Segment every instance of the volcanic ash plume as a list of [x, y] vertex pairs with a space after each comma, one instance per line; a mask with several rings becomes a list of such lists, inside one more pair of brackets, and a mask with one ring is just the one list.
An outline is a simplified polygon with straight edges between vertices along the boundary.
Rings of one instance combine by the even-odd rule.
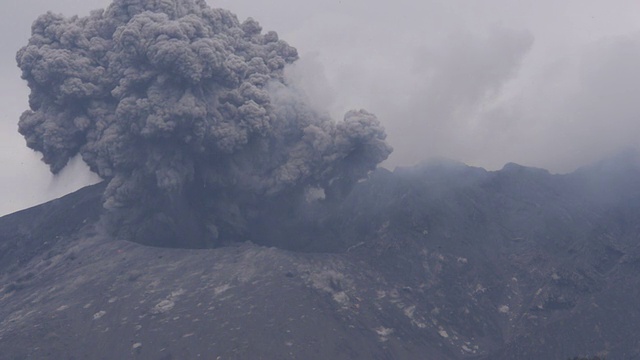
[[103, 198], [113, 231], [129, 239], [161, 245], [165, 242], [173, 246], [204, 246], [233, 237], [242, 238], [264, 204], [302, 199], [308, 189], [323, 189], [329, 201], [338, 198], [390, 154], [391, 148], [385, 141], [385, 132], [374, 115], [362, 110], [348, 112], [342, 122], [336, 122], [313, 110], [286, 82], [283, 68], [297, 59], [296, 49], [279, 39], [275, 32], [263, 33], [258, 23], [250, 18], [241, 24], [233, 14], [225, 10], [208, 8], [204, 0], [115, 0], [107, 9], [93, 12], [87, 17], [65, 17], [49, 13], [34, 21], [30, 42], [17, 53], [17, 62], [30, 89], [30, 108], [20, 117], [19, 130], [30, 148], [40, 152], [53, 173], [60, 171], [74, 155], [80, 154], [91, 170], [109, 182]]

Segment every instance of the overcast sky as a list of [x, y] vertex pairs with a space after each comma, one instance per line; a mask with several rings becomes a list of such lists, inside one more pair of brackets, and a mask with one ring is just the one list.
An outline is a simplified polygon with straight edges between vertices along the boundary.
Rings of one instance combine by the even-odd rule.
[[[395, 151], [384, 166], [408, 165], [433, 157], [446, 157], [491, 169], [499, 169], [507, 162], [546, 168], [554, 172], [567, 172], [608, 155], [625, 146], [638, 146], [640, 130], [640, 2], [636, 0], [422, 0], [397, 0], [393, 2], [354, 0], [303, 1], [299, 0], [209, 0], [209, 5], [231, 9], [242, 20], [249, 16], [259, 21], [265, 30], [273, 30], [299, 50], [302, 59], [288, 72], [291, 79], [306, 92], [312, 104], [331, 113], [337, 120], [350, 108], [364, 108], [377, 114], [385, 126]], [[15, 52], [28, 41], [32, 20], [48, 10], [67, 15], [86, 15], [92, 9], [106, 7], [108, 0], [24, 0], [0, 4], [0, 69], [3, 81], [0, 85], [0, 216], [61, 195], [96, 180], [78, 160], [56, 177], [51, 176], [37, 154], [28, 149], [16, 129], [19, 116], [27, 107], [28, 91], [15, 64]]]

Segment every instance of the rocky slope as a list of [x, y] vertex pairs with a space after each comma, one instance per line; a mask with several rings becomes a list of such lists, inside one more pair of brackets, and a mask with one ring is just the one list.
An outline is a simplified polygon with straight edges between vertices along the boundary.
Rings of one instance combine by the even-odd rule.
[[65, 197], [0, 219], [0, 350], [6, 359], [425, 359], [565, 359], [575, 356], [605, 356], [611, 359], [640, 359], [640, 243], [640, 163], [636, 154], [629, 154], [564, 175], [551, 175], [547, 171], [510, 164], [496, 173], [443, 160], [391, 172], [381, 169], [358, 185], [336, 211], [319, 216], [308, 233], [282, 223], [282, 240], [256, 244], [240, 242], [216, 249], [170, 249], [145, 246], [105, 236], [100, 225], [100, 198], [104, 185], [91, 186]]

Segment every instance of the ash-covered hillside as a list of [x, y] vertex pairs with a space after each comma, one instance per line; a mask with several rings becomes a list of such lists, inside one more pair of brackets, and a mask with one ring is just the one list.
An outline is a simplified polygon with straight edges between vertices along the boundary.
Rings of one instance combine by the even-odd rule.
[[393, 152], [377, 116], [364, 110], [350, 110], [337, 122], [315, 107], [286, 74], [298, 57], [297, 50], [250, 18], [241, 22], [230, 11], [212, 8], [203, 0], [115, 0], [105, 8], [79, 18], [47, 13], [33, 22], [31, 38], [15, 57], [30, 90], [29, 105], [17, 125], [29, 148], [38, 151], [53, 174], [61, 171], [72, 157], [80, 157], [104, 182], [65, 197], [0, 219], [0, 357], [10, 359], [559, 359], [577, 356], [605, 356], [616, 360], [640, 357], [639, 250], [640, 163], [635, 152], [562, 176], [513, 164], [494, 172], [442, 160], [391, 172], [377, 167]]
[[0, 219], [0, 347], [7, 359], [107, 359], [120, 358], [165, 359], [215, 358], [228, 359], [565, 359], [576, 356], [598, 356], [613, 359], [639, 359], [640, 287], [640, 162], [634, 152], [564, 175], [553, 175], [543, 170], [510, 164], [495, 173], [448, 161], [430, 162], [417, 167], [374, 171], [368, 180], [357, 183], [348, 197], [329, 212], [310, 207], [303, 211], [317, 211], [317, 219], [273, 224], [280, 232], [271, 232], [264, 245], [236, 240], [215, 249], [179, 249], [146, 246], [106, 235], [100, 222], [103, 185], [92, 186], [65, 197]]

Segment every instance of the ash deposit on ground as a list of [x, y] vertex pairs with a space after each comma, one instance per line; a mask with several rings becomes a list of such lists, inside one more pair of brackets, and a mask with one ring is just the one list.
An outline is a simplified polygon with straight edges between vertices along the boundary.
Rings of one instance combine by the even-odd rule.
[[[114, 234], [142, 243], [182, 247], [208, 247], [231, 241], [252, 240], [250, 226], [264, 214], [269, 214], [275, 222], [259, 230], [262, 239], [269, 239], [269, 228], [279, 227], [278, 222], [295, 221], [292, 217], [315, 193], [325, 203], [335, 203], [391, 153], [384, 130], [375, 116], [364, 110], [348, 111], [340, 122], [307, 106], [303, 95], [287, 83], [283, 69], [297, 59], [297, 51], [272, 31], [264, 33], [258, 23], [250, 18], [241, 23], [230, 11], [211, 8], [202, 0], [148, 1], [117, 0], [104, 10], [93, 11], [88, 17], [66, 17], [50, 13], [41, 16], [34, 22], [29, 43], [17, 53], [18, 64], [31, 91], [28, 110], [20, 117], [19, 128], [29, 147], [41, 153], [53, 174], [58, 172], [78, 153], [92, 171], [108, 182], [104, 195], [105, 223]], [[274, 209], [288, 216], [273, 218]]]

